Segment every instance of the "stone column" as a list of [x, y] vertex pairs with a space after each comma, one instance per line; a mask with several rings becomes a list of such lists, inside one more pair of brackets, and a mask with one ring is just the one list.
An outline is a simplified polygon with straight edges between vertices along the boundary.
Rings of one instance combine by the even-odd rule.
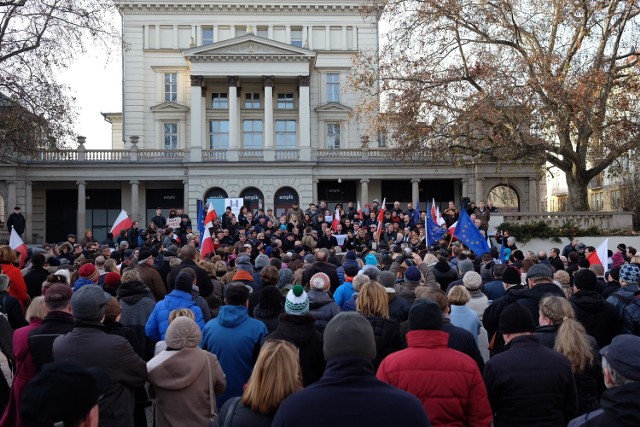
[[[462, 193], [461, 197], [468, 197], [468, 189], [467, 180], [466, 178], [462, 178], [461, 180], [462, 184]], [[457, 201], [456, 202], [457, 204]]]
[[475, 197], [475, 201], [476, 205], [480, 200], [484, 200], [484, 178], [478, 178], [477, 176], [476, 180]]
[[239, 128], [240, 122], [239, 118], [237, 85], [239, 80], [238, 76], [226, 76], [229, 84], [228, 96], [229, 106], [229, 150], [227, 158], [229, 160], [238, 160], [239, 138]]
[[36, 243], [33, 238], [33, 211], [32, 188], [32, 181], [26, 179], [25, 186], [25, 212], [24, 212], [26, 223], [24, 238], [24, 243]]
[[312, 181], [312, 202], [317, 204], [318, 202], [318, 191], [317, 191], [319, 180], [314, 178]]
[[[139, 180], [130, 180], [131, 190], [131, 217], [134, 222], [140, 220], [141, 216], [139, 210]], [[118, 236], [113, 236], [116, 237]]]
[[[186, 179], [182, 181], [183, 185], [183, 198], [184, 200], [183, 205], [183, 210], [185, 214], [189, 214], [190, 209], [189, 190], [189, 183], [188, 179]], [[195, 230], [197, 226], [197, 225], [193, 227]], [[197, 220], [196, 223], [197, 224]]]
[[421, 180], [418, 178], [413, 178], [411, 179], [412, 189], [412, 198], [411, 202], [414, 204], [418, 200], [419, 194], [419, 184]]
[[539, 212], [539, 207], [538, 194], [537, 187], [538, 181], [536, 177], [529, 177], [529, 212]]
[[264, 161], [275, 161], [274, 142], [274, 131], [273, 108], [273, 92], [274, 76], [263, 76], [264, 90]]
[[78, 242], [80, 241], [86, 227], [86, 181], [77, 181], [76, 183], [78, 187], [78, 195], [77, 218], [77, 229], [76, 234], [78, 237]]
[[363, 206], [369, 202], [369, 189], [368, 185], [370, 181], [369, 179], [364, 178], [360, 180], [361, 186], [361, 197], [362, 201], [361, 208], [365, 207]]
[[203, 125], [205, 120], [202, 96], [202, 89], [204, 86], [204, 80], [203, 76], [197, 75], [190, 75], [191, 87], [191, 94], [190, 117], [191, 124], [190, 129], [190, 144], [188, 148], [189, 156], [189, 161], [194, 162], [199, 162], [202, 160], [203, 136]]
[[[13, 213], [13, 209], [17, 206], [16, 183], [15, 181], [7, 181], [7, 197], [5, 210], [7, 214]], [[7, 216], [6, 218], [8, 218], [8, 214]]]
[[300, 160], [307, 161], [311, 161], [311, 142], [310, 129], [311, 125], [310, 120], [310, 76], [298, 76], [299, 92], [299, 138]]

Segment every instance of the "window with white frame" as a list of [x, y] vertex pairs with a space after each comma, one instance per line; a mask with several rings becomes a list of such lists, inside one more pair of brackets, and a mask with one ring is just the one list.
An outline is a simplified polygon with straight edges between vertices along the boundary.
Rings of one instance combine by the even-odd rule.
[[170, 102], [177, 102], [177, 73], [164, 73], [164, 100]]
[[340, 149], [340, 137], [341, 131], [339, 123], [328, 123], [326, 129], [326, 141], [328, 149]]
[[243, 132], [243, 149], [258, 149], [262, 148], [263, 142], [263, 124], [262, 120], [244, 120], [242, 128]]
[[292, 27], [291, 30], [291, 45], [301, 48], [303, 47], [303, 34], [302, 27]]
[[327, 73], [326, 78], [327, 102], [333, 102], [340, 103], [340, 77], [339, 73]]
[[256, 36], [261, 37], [267, 39], [268, 37], [268, 27], [266, 26], [258, 26], [256, 30]]
[[260, 93], [246, 93], [245, 96], [245, 109], [260, 109]]
[[202, 45], [206, 45], [211, 44], [214, 42], [214, 33], [213, 26], [202, 26]]
[[238, 37], [243, 36], [247, 34], [247, 27], [245, 26], [236, 26], [235, 29], [236, 33], [236, 37]]
[[293, 110], [294, 108], [294, 94], [292, 93], [279, 93], [277, 96], [277, 108], [280, 109], [289, 110]]
[[163, 123], [164, 149], [170, 150], [174, 150], [178, 148], [178, 123]]
[[225, 92], [214, 92], [211, 97], [212, 101], [212, 108], [217, 109], [228, 109], [228, 94]]
[[276, 120], [275, 125], [275, 140], [277, 149], [296, 149], [296, 120]]
[[211, 120], [209, 128], [209, 142], [210, 149], [227, 149], [229, 146], [229, 120]]

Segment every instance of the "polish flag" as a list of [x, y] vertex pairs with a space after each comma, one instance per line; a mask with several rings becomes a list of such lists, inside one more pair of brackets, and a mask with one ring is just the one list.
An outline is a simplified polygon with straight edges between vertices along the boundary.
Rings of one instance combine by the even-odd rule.
[[436, 215], [437, 219], [436, 221], [437, 225], [441, 226], [446, 224], [446, 222], [442, 216], [440, 210], [438, 206], [436, 209]]
[[337, 227], [339, 223], [340, 225], [340, 216], [339, 209], [336, 208], [331, 226], [331, 229], [335, 232], [337, 231]]
[[117, 238], [122, 230], [126, 230], [132, 227], [133, 223], [131, 219], [128, 216], [126, 210], [121, 210], [120, 214], [116, 219], [110, 231], [113, 234], [114, 238]]
[[384, 198], [380, 210], [378, 214], [377, 222], [378, 222], [377, 234], [378, 240], [380, 237], [382, 232], [383, 226], [384, 213], [386, 205], [386, 198]]
[[12, 227], [9, 244], [10, 248], [21, 254], [20, 259], [19, 268], [22, 269], [25, 263], [28, 248], [14, 228]]
[[435, 202], [435, 198], [433, 198], [432, 201], [431, 210], [430, 212], [433, 222], [437, 224], [438, 222], [437, 210]]
[[458, 221], [455, 221], [448, 229], [448, 234], [451, 236], [453, 236], [455, 232], [457, 225]]
[[599, 264], [603, 266], [606, 271], [608, 264], [608, 238], [597, 247], [595, 252], [589, 255], [588, 260], [590, 263], [590, 265]]
[[213, 225], [213, 221], [218, 218], [218, 216], [213, 206], [212, 202], [210, 202], [206, 216], [204, 220], [205, 228], [212, 227]]
[[200, 252], [203, 258], [214, 251], [213, 240], [209, 231], [209, 228], [205, 226], [203, 234], [203, 237], [201, 241]]
[[358, 200], [357, 205], [357, 212], [359, 216], [360, 219], [362, 219], [362, 212], [360, 203]]

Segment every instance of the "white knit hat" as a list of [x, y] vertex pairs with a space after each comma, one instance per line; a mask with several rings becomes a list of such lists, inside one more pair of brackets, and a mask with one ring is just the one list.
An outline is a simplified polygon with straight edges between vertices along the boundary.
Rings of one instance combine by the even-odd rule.
[[288, 293], [285, 302], [285, 313], [293, 315], [303, 315], [309, 311], [309, 301], [308, 296], [304, 289], [301, 285], [295, 285]]

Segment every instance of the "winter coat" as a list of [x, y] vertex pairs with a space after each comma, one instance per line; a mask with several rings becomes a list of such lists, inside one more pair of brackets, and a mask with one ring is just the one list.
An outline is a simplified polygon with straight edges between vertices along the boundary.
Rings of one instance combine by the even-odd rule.
[[221, 307], [218, 316], [207, 323], [204, 329], [201, 345], [203, 349], [207, 350], [217, 356], [221, 366], [226, 375], [227, 383], [227, 388], [225, 392], [217, 397], [218, 407], [222, 407], [225, 401], [232, 397], [241, 396], [243, 392], [243, 388], [250, 376], [262, 342], [267, 333], [267, 329], [263, 322], [249, 317], [247, 308], [243, 306], [226, 305]]
[[73, 287], [73, 291], [75, 292], [85, 285], [93, 285], [97, 284], [95, 283], [89, 279], [84, 277], [80, 277], [74, 282]]
[[632, 301], [634, 293], [638, 291], [639, 289], [638, 285], [628, 285], [623, 287], [619, 287], [617, 291], [606, 297], [606, 301], [614, 306], [619, 317], [622, 321], [625, 307]]
[[481, 326], [477, 313], [466, 305], [451, 305], [450, 319], [452, 324], [468, 331], [474, 336], [477, 344]]
[[185, 268], [190, 268], [194, 270], [196, 274], [196, 284], [200, 291], [201, 296], [205, 298], [213, 292], [213, 286], [206, 271], [200, 267], [192, 260], [183, 260], [180, 264], [172, 268], [167, 277], [166, 281], [168, 286], [167, 289], [171, 291], [175, 289], [175, 280], [179, 273]]
[[11, 295], [6, 290], [0, 292], [0, 311], [6, 314], [12, 329], [15, 330], [26, 326], [29, 324], [25, 319], [25, 313], [24, 313], [19, 300]]
[[608, 427], [612, 426], [623, 427], [637, 427], [640, 423], [640, 401], [638, 397], [640, 394], [640, 381], [627, 384], [607, 389], [602, 395], [600, 402], [600, 407], [601, 408], [572, 420], [567, 427]]
[[629, 333], [640, 337], [640, 295], [636, 295], [630, 304], [625, 307], [623, 315], [623, 333]]
[[253, 314], [254, 318], [263, 322], [267, 328], [269, 334], [270, 333], [276, 330], [279, 324], [279, 317], [284, 311], [283, 307], [278, 307], [262, 308], [259, 303], [255, 308]]
[[192, 310], [195, 316], [195, 321], [202, 330], [205, 325], [201, 309], [193, 301], [191, 294], [180, 290], [174, 290], [161, 301], [156, 304], [145, 325], [145, 332], [148, 337], [156, 341], [164, 340], [167, 329], [169, 325], [169, 316], [171, 312], [176, 309], [185, 308]]
[[408, 301], [404, 298], [400, 297], [395, 293], [388, 293], [389, 303], [389, 311], [390, 319], [394, 320], [399, 323], [405, 322], [408, 318], [408, 314], [411, 306]]
[[432, 330], [414, 330], [407, 333], [408, 348], [390, 355], [383, 360], [377, 373], [377, 378], [408, 392], [420, 400], [434, 426], [491, 426], [492, 413], [480, 371], [472, 359], [465, 355], [447, 347], [448, 333]]
[[12, 296], [18, 299], [21, 305], [22, 310], [24, 311], [30, 301], [25, 282], [20, 269], [16, 268], [13, 264], [0, 264], [0, 271], [9, 277], [10, 285], [7, 292]]
[[440, 286], [443, 291], [445, 291], [451, 282], [458, 279], [458, 275], [456, 271], [445, 261], [441, 262], [439, 261], [431, 267], [433, 273], [435, 277], [437, 282]]
[[381, 362], [389, 355], [403, 348], [403, 338], [401, 332], [400, 324], [396, 321], [379, 317], [366, 317], [373, 329], [376, 348], [376, 357], [371, 361], [376, 372]]
[[37, 370], [40, 371], [43, 365], [53, 361], [52, 349], [54, 340], [59, 336], [64, 335], [72, 331], [74, 327], [74, 317], [69, 313], [58, 311], [50, 311], [43, 320], [40, 327], [33, 330], [29, 333], [29, 347], [31, 355]]
[[604, 300], [602, 296], [595, 291], [580, 290], [569, 299], [575, 311], [576, 318], [584, 326], [587, 333], [595, 338], [600, 348], [610, 344], [612, 339], [618, 332], [620, 325], [620, 320], [614, 306]]
[[495, 427], [508, 426], [538, 426], [542, 427], [565, 426], [575, 415], [577, 407], [576, 387], [569, 361], [564, 355], [544, 347], [534, 335], [515, 337], [507, 346], [505, 351], [495, 356], [487, 362], [484, 372], [484, 379], [494, 416]]
[[[253, 411], [249, 408], [244, 406], [240, 397], [238, 397], [227, 400], [220, 410], [219, 415], [214, 423], [214, 427], [226, 427], [228, 422], [228, 427], [271, 427], [273, 419], [272, 415], [261, 414]], [[235, 409], [231, 414], [231, 406], [236, 406]], [[240, 400], [236, 405], [234, 405], [236, 400]], [[228, 417], [231, 417], [230, 421], [226, 421]]]
[[496, 354], [504, 351], [504, 341], [502, 335], [499, 330], [499, 317], [503, 310], [510, 304], [516, 300], [516, 295], [525, 290], [524, 285], [515, 285], [506, 290], [505, 296], [493, 301], [493, 303], [488, 306], [483, 315], [482, 324], [487, 331], [489, 343], [493, 342], [493, 348], [492, 353]]
[[149, 289], [155, 300], [159, 301], [163, 299], [167, 292], [164, 281], [163, 281], [162, 277], [158, 271], [152, 267], [145, 264], [141, 265], [139, 264], [134, 267], [134, 271], [138, 272], [139, 275], [142, 281]]
[[352, 282], [345, 282], [339, 286], [333, 294], [333, 298], [337, 305], [343, 310], [345, 309], [345, 304], [350, 300], [352, 296], [355, 291], [353, 287]]
[[449, 317], [443, 319], [444, 321], [441, 330], [449, 334], [448, 347], [452, 349], [457, 350], [471, 357], [476, 363], [481, 373], [484, 370], [485, 364], [482, 356], [474, 336], [468, 331], [462, 328], [457, 327], [451, 324]]
[[409, 305], [413, 304], [416, 298], [415, 289], [421, 284], [417, 283], [410, 283], [405, 281], [401, 281], [395, 284], [396, 296], [403, 298], [407, 301]]
[[121, 317], [120, 321], [123, 325], [132, 329], [138, 340], [145, 349], [145, 355], [144, 359], [148, 360], [153, 357], [155, 341], [145, 335], [145, 326], [155, 307], [155, 303], [150, 291], [146, 285], [139, 281], [123, 283], [118, 289], [117, 293], [121, 308]]
[[325, 362], [323, 352], [323, 338], [322, 334], [314, 328], [315, 319], [310, 314], [300, 315], [292, 315], [284, 313], [280, 317], [280, 321], [277, 329], [272, 333], [266, 336], [266, 340], [284, 340], [293, 344], [298, 348], [301, 370], [303, 386], [307, 386], [317, 381], [321, 378], [325, 368]]
[[[208, 425], [211, 415], [210, 403], [216, 399], [216, 395], [224, 392], [226, 385], [226, 379], [216, 356], [199, 348], [185, 348], [175, 351], [165, 350], [148, 362], [149, 381], [156, 398], [155, 415], [155, 427], [190, 426], [196, 427]], [[209, 369], [211, 369], [211, 383], [209, 379]]]
[[331, 293], [335, 295], [335, 290], [339, 287], [341, 283], [339, 279], [337, 274], [336, 267], [332, 264], [325, 262], [316, 261], [308, 268], [303, 272], [302, 279], [302, 284], [308, 288], [310, 279], [315, 273], [322, 272], [327, 274], [330, 280], [330, 289]]
[[24, 279], [29, 297], [33, 299], [38, 296], [42, 295], [42, 284], [47, 278], [50, 273], [47, 269], [38, 267], [39, 268], [33, 267], [24, 277]]
[[541, 299], [547, 296], [559, 296], [564, 298], [565, 294], [559, 286], [554, 283], [538, 283], [532, 288], [526, 288], [520, 291], [513, 292], [508, 299], [512, 302], [516, 300], [530, 310], [536, 324], [538, 326], [539, 312], [539, 303]]
[[341, 312], [340, 308], [330, 296], [326, 292], [315, 289], [311, 289], [308, 293], [309, 301], [309, 313], [315, 320], [314, 327], [321, 332], [324, 332], [324, 330], [329, 321], [336, 315]]
[[[329, 361], [323, 377], [316, 383], [298, 392], [294, 393], [282, 402], [274, 418], [273, 427], [301, 426], [310, 427], [374, 427], [401, 426], [424, 427], [431, 425], [419, 400], [410, 394], [376, 379], [371, 363], [363, 358], [337, 358]], [[326, 401], [328, 395], [332, 397], [330, 407], [317, 403]]]
[[101, 427], [129, 427], [133, 425], [133, 419], [134, 399], [133, 388], [144, 385], [148, 376], [145, 362], [136, 354], [125, 338], [117, 335], [108, 335], [101, 324], [89, 322], [77, 322], [73, 330], [65, 336], [60, 336], [55, 339], [53, 346], [53, 361], [72, 360], [85, 367], [99, 367], [110, 377], [111, 385], [109, 389], [99, 401], [100, 417], [99, 423]]
[[495, 280], [487, 283], [483, 285], [483, 291], [489, 300], [492, 301], [504, 296], [505, 292], [504, 286], [502, 280]]

